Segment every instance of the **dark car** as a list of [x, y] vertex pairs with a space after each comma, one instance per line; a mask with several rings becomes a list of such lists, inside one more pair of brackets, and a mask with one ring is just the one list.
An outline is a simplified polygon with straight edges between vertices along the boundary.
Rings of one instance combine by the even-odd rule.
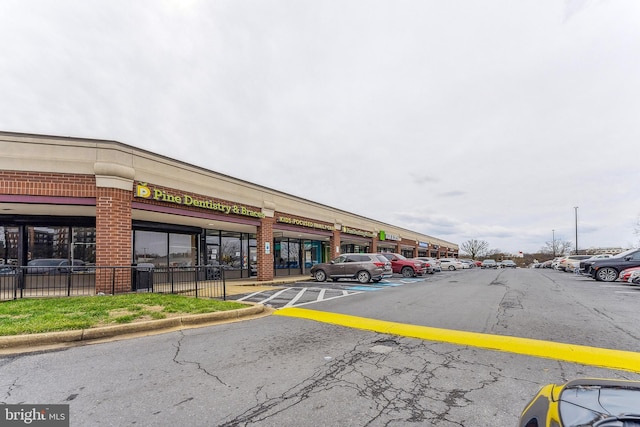
[[591, 257], [580, 261], [579, 268], [580, 273], [583, 274], [589, 275], [591, 272], [591, 267], [594, 262], [602, 259], [609, 258], [613, 257], [613, 255], [607, 254], [596, 254], [598, 255], [594, 255]]
[[570, 381], [564, 384], [549, 384], [543, 387], [525, 408], [520, 418], [518, 427], [538, 427], [549, 426], [566, 427], [570, 426], [631, 427], [640, 427], [640, 411], [638, 403], [640, 399], [640, 382], [623, 380], [607, 379], [591, 379], [587, 378]]
[[344, 254], [329, 262], [317, 264], [312, 267], [310, 272], [316, 281], [322, 282], [330, 278], [334, 281], [344, 278], [349, 279], [356, 279], [361, 283], [377, 282], [384, 278], [392, 277], [392, 269], [391, 264], [386, 258], [379, 254]]
[[616, 280], [622, 270], [632, 267], [640, 266], [640, 249], [633, 249], [621, 253], [613, 257], [594, 261], [590, 267], [590, 275], [595, 279], [599, 281], [612, 282]]
[[32, 274], [63, 274], [73, 272], [85, 271], [86, 269], [84, 261], [74, 259], [71, 263], [69, 259], [49, 258], [44, 258], [40, 259], [35, 259], [28, 262], [26, 272]]
[[427, 273], [426, 262], [418, 259], [409, 259], [399, 254], [385, 252], [380, 254], [387, 258], [391, 262], [393, 273], [400, 273], [404, 277], [410, 277], [421, 276]]

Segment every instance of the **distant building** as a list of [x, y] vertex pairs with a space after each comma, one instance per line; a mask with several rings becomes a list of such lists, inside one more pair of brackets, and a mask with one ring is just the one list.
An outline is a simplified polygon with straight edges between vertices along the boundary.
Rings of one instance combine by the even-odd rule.
[[590, 249], [586, 249], [586, 254], [590, 255], [601, 254], [609, 254], [614, 255], [622, 252], [626, 250], [627, 249], [619, 248], [588, 248]]

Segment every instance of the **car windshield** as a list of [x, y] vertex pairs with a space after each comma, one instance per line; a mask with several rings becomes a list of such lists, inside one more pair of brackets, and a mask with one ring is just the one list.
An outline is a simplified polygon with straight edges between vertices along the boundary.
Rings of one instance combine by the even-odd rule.
[[[561, 393], [559, 411], [564, 425], [595, 426], [605, 426], [640, 425], [640, 415], [637, 405], [640, 400], [640, 389], [635, 388], [592, 386], [578, 386], [564, 389]], [[622, 424], [618, 420], [635, 420], [634, 424]], [[623, 413], [627, 417], [620, 417]]]
[[614, 258], [623, 258], [628, 255], [632, 254], [638, 251], [638, 249], [632, 249], [618, 254], [613, 257]]

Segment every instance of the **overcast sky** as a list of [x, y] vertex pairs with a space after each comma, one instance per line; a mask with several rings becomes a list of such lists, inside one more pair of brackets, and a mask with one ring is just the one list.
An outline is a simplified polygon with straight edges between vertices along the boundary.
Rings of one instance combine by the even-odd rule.
[[578, 206], [578, 247], [637, 247], [640, 205], [640, 1], [636, 0], [287, 0], [74, 0], [0, 0], [0, 130], [115, 140], [354, 213], [458, 243], [473, 239], [485, 240], [493, 250], [535, 252], [554, 238], [575, 242], [575, 210]]

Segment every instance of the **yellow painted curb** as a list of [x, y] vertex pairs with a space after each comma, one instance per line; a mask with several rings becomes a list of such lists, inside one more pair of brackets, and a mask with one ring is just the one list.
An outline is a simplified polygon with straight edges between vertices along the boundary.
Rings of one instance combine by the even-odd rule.
[[286, 308], [274, 312], [275, 315], [300, 318], [359, 329], [388, 334], [474, 347], [563, 361], [604, 368], [640, 373], [640, 353], [579, 345], [532, 339], [443, 329], [384, 321], [341, 314], [331, 313], [298, 308]]

